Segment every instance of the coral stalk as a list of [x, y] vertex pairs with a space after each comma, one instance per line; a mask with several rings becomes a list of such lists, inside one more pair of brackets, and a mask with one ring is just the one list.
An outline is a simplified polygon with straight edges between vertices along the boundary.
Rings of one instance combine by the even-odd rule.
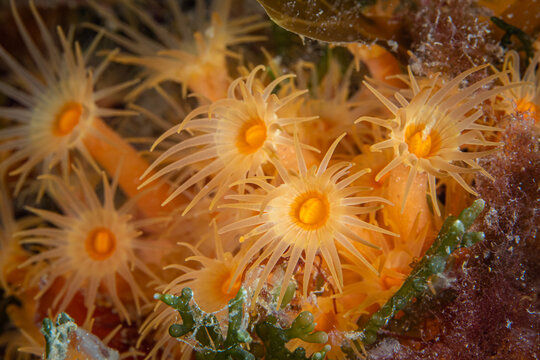
[[137, 205], [139, 210], [148, 217], [154, 217], [158, 214], [167, 214], [174, 210], [177, 205], [182, 202], [183, 197], [178, 197], [175, 202], [171, 202], [162, 208], [161, 203], [170, 195], [170, 188], [165, 182], [159, 182], [155, 185], [143, 190], [137, 190], [141, 183], [139, 178], [147, 169], [149, 165], [136, 151], [133, 147], [99, 118], [95, 118], [91, 126], [97, 131], [90, 133], [83, 138], [83, 142], [90, 154], [103, 169], [113, 176], [120, 165], [121, 169], [118, 178], [119, 185], [126, 195], [130, 197], [137, 197]]

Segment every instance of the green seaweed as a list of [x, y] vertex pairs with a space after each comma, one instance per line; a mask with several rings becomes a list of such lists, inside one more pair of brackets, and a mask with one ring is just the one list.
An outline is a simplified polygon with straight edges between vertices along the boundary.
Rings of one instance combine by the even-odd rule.
[[315, 360], [323, 360], [330, 348], [328, 344], [320, 352], [316, 352], [306, 359], [305, 349], [298, 347], [292, 352], [284, 345], [291, 340], [297, 338], [312, 343], [325, 343], [329, 340], [326, 333], [322, 331], [313, 332], [315, 327], [313, 315], [309, 311], [304, 311], [298, 315], [289, 328], [283, 328], [278, 325], [275, 317], [270, 316], [255, 326], [256, 333], [263, 343], [266, 351], [260, 349], [257, 358], [264, 358], [266, 360], [304, 360], [308, 359]]
[[[190, 288], [184, 288], [180, 296], [165, 294], [156, 294], [155, 298], [174, 308], [180, 315], [183, 323], [170, 325], [169, 333], [172, 337], [179, 338], [186, 337], [190, 335], [196, 340], [197, 344], [194, 348], [198, 360], [251, 360], [263, 358], [267, 360], [306, 360], [305, 350], [300, 347], [291, 352], [285, 346], [287, 342], [296, 338], [313, 343], [324, 343], [328, 341], [327, 333], [321, 331], [313, 332], [316, 324], [313, 323], [313, 315], [306, 311], [299, 314], [293, 322], [290, 328], [281, 328], [274, 317], [270, 316], [255, 325], [256, 332], [262, 343], [255, 343], [246, 329], [244, 321], [244, 305], [247, 299], [247, 291], [241, 288], [234, 299], [230, 301], [228, 306], [229, 316], [226, 336], [224, 337], [217, 318], [212, 314], [208, 314], [201, 310], [196, 304], [192, 303], [193, 293]], [[330, 349], [328, 345], [319, 352], [314, 353], [309, 359], [314, 360], [322, 360]], [[245, 344], [250, 344], [248, 352]]]
[[217, 318], [212, 314], [208, 314], [203, 311], [195, 304], [191, 304], [193, 293], [190, 288], [183, 288], [181, 296], [155, 294], [155, 298], [160, 300], [178, 311], [182, 319], [182, 324], [174, 324], [170, 326], [169, 333], [172, 337], [179, 338], [192, 333], [198, 345], [195, 349], [197, 359], [212, 360], [224, 360], [228, 359], [241, 360], [254, 360], [255, 356], [241, 346], [244, 343], [250, 343], [252, 340], [250, 335], [245, 329], [243, 325], [243, 310], [244, 304], [247, 298], [247, 292], [244, 288], [240, 289], [235, 298], [228, 303], [229, 319], [226, 337], [224, 337]]
[[45, 350], [44, 359], [49, 360], [60, 360], [77, 358], [78, 359], [107, 360], [118, 360], [120, 357], [117, 351], [108, 347], [96, 336], [78, 327], [72, 318], [65, 313], [60, 313], [57, 317], [55, 322], [48, 318], [43, 319], [41, 331], [45, 338]]
[[422, 259], [418, 262], [400, 288], [367, 322], [362, 329], [357, 332], [357, 339], [368, 346], [376, 341], [378, 330], [387, 325], [397, 312], [403, 309], [415, 298], [419, 297], [428, 290], [432, 277], [439, 275], [446, 269], [449, 258], [453, 251], [459, 248], [471, 246], [485, 238], [482, 232], [465, 232], [471, 225], [484, 208], [485, 202], [479, 199], [466, 209], [457, 217], [449, 216], [445, 221], [437, 237]]
[[[262, 343], [254, 342], [246, 328], [243, 308], [247, 298], [247, 291], [242, 288], [228, 306], [229, 320], [226, 336], [223, 336], [219, 323], [213, 314], [207, 314], [191, 302], [194, 294], [190, 288], [183, 288], [181, 296], [155, 294], [155, 297], [178, 311], [183, 323], [170, 325], [169, 332], [172, 337], [184, 337], [191, 333], [198, 344], [195, 348], [197, 359], [206, 360], [252, 360], [256, 359], [277, 360], [323, 360], [330, 349], [329, 345], [307, 358], [302, 346], [291, 351], [285, 346], [289, 341], [296, 338], [312, 343], [327, 343], [328, 335], [322, 331], [314, 332], [315, 326], [313, 315], [306, 311], [299, 314], [289, 328], [282, 328], [275, 317], [270, 316], [254, 325], [255, 332]], [[450, 256], [456, 249], [471, 246], [484, 239], [483, 232], [466, 232], [484, 208], [485, 204], [481, 199], [475, 201], [470, 207], [464, 210], [458, 217], [450, 216], [446, 219], [437, 237], [422, 259], [414, 267], [409, 276], [400, 288], [367, 322], [363, 328], [355, 333], [354, 339], [366, 345], [373, 344], [377, 338], [377, 332], [383, 327], [387, 325], [397, 312], [403, 309], [415, 298], [421, 297], [429, 288], [433, 278], [443, 273], [448, 266]], [[249, 344], [249, 351], [247, 346], [242, 344]]]
[[501, 39], [500, 43], [503, 48], [508, 48], [511, 43], [511, 37], [515, 35], [522, 44], [527, 57], [527, 66], [529, 62], [534, 56], [533, 40], [530, 36], [520, 29], [510, 24], [499, 18], [492, 16], [490, 19], [494, 24], [505, 32], [505, 33]]
[[60, 360], [66, 358], [68, 345], [71, 332], [75, 330], [77, 326], [72, 318], [65, 313], [60, 313], [57, 318], [55, 323], [50, 319], [46, 317], [43, 321], [41, 331], [45, 338], [46, 343], [45, 346], [45, 359], [51, 359]]

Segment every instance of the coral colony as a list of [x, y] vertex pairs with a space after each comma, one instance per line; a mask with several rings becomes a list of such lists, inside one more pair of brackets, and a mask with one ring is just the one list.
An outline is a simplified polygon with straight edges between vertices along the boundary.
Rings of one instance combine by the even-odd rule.
[[[11, 1], [3, 7], [5, 24], [0, 56], [3, 71], [0, 83], [0, 288], [0, 357], [7, 359], [436, 359], [530, 359], [538, 357], [540, 251], [537, 240], [538, 122], [540, 114], [540, 43], [525, 10], [520, 21], [507, 22], [520, 7], [512, 2], [420, 1], [414, 6], [358, 1], [349, 11], [388, 20], [388, 29], [372, 36], [384, 39], [375, 45], [365, 29], [362, 39], [333, 39], [324, 22], [313, 32], [300, 18], [276, 17], [288, 2], [248, 1]], [[322, 17], [332, 10], [321, 2], [313, 1]], [[356, 19], [336, 17], [338, 27]], [[277, 23], [268, 20], [263, 5]], [[296, 33], [328, 42], [301, 38]]]

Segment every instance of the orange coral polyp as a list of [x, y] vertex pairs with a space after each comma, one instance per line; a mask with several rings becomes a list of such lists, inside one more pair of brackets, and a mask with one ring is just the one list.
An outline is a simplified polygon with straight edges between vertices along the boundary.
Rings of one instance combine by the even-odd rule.
[[405, 135], [405, 143], [407, 144], [409, 152], [415, 155], [419, 158], [427, 158], [434, 154], [438, 153], [438, 143], [437, 139], [439, 138], [436, 132], [432, 131], [428, 132], [426, 131], [425, 126], [416, 126], [412, 125], [406, 128]]
[[67, 135], [71, 133], [76, 126], [78, 125], [83, 109], [82, 105], [79, 103], [74, 101], [70, 101], [63, 106], [55, 118], [53, 130], [54, 135], [62, 137]]
[[320, 313], [315, 319], [314, 322], [316, 325], [314, 331], [323, 331], [328, 333], [333, 330], [337, 329], [339, 321], [338, 316], [332, 307], [328, 311]]
[[232, 269], [232, 270], [228, 275], [221, 288], [222, 293], [225, 297], [229, 297], [231, 298], [235, 296], [239, 290], [242, 284], [241, 279], [237, 279], [231, 286], [232, 277], [234, 274], [234, 270], [236, 269]]
[[538, 105], [531, 101], [524, 99], [520, 99], [519, 101], [518, 99], [516, 106], [516, 110], [521, 113], [524, 113], [528, 115], [533, 118], [535, 122], [538, 122], [540, 118], [540, 108]]
[[388, 290], [394, 287], [402, 286], [400, 285], [403, 284], [404, 280], [403, 278], [398, 278], [390, 275], [384, 274], [381, 277], [381, 284], [384, 290]]
[[267, 128], [265, 123], [261, 120], [257, 118], [247, 122], [241, 127], [238, 135], [236, 145], [240, 153], [248, 155], [248, 154], [252, 154], [259, 150], [264, 144], [267, 138]]
[[328, 199], [321, 193], [313, 191], [309, 191], [297, 197], [291, 207], [290, 216], [294, 219], [295, 223], [306, 230], [315, 230], [325, 225], [330, 214], [330, 209]]
[[85, 248], [88, 254], [92, 259], [100, 261], [109, 258], [115, 252], [116, 246], [116, 238], [114, 234], [108, 229], [103, 227], [99, 227], [94, 229], [89, 233], [87, 238], [85, 242]]

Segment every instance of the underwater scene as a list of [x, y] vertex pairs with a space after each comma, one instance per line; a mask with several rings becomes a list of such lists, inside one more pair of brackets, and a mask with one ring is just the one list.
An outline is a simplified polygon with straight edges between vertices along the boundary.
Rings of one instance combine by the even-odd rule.
[[0, 359], [302, 360], [481, 359], [540, 359], [540, 243], [537, 236], [540, 219], [540, 2], [531, 0], [0, 0]]

